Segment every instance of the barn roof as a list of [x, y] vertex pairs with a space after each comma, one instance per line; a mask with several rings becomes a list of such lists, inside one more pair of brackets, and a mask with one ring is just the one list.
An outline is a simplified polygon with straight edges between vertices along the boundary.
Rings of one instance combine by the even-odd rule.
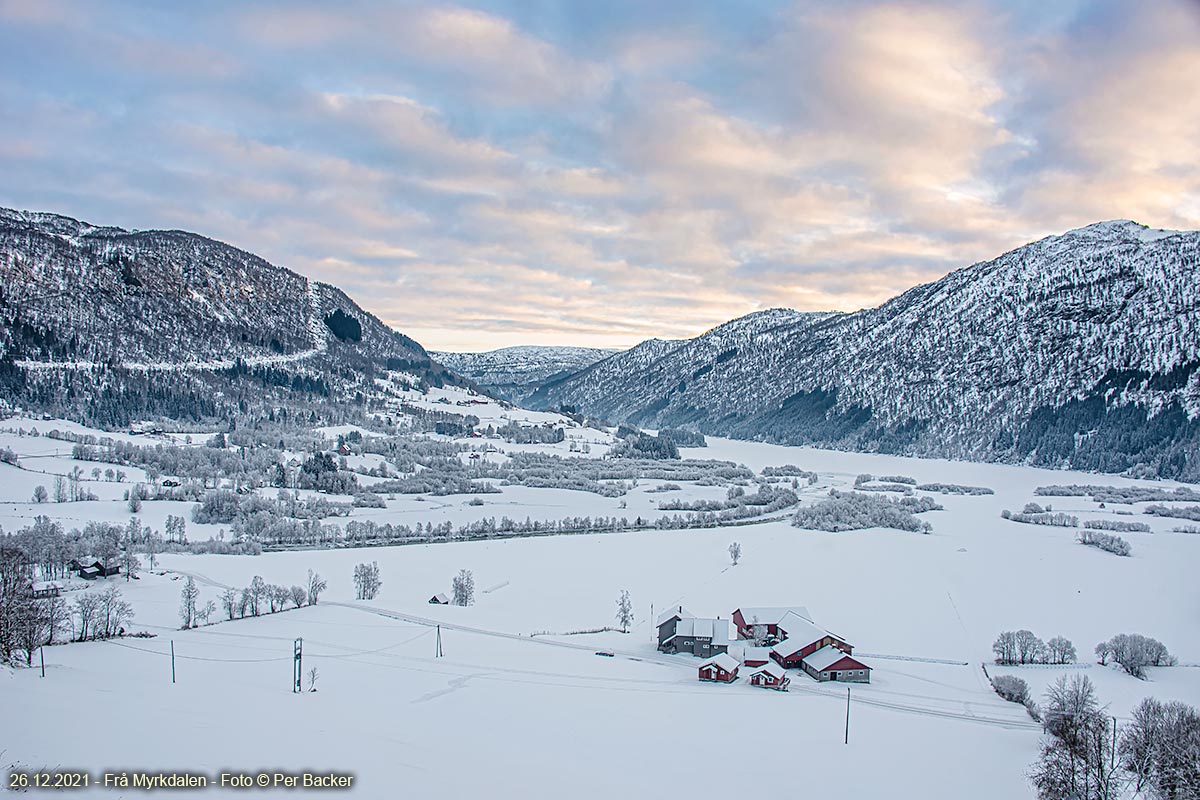
[[826, 636], [836, 636], [808, 621], [797, 618], [795, 620], [789, 619], [788, 622], [793, 623], [793, 627], [786, 629], [788, 636], [785, 640], [777, 644], [772, 648], [772, 652], [782, 656], [789, 656], [806, 646], [820, 640]]
[[747, 624], [753, 624], [755, 617], [760, 624], [778, 624], [789, 614], [793, 614], [811, 622], [813, 617], [805, 606], [796, 606], [794, 607], [748, 607], [738, 608]]
[[722, 653], [705, 661], [700, 664], [700, 668], [711, 666], [715, 666], [727, 672], [732, 672], [740, 666], [738, 661], [732, 656], [727, 653]]
[[745, 646], [743, 650], [742, 658], [744, 662], [755, 661], [769, 661], [771, 648], [767, 647], [759, 647]]
[[855, 666], [846, 668], [870, 668], [833, 646], [826, 646], [803, 659], [803, 663], [819, 672], [827, 670], [844, 660], [849, 662]]

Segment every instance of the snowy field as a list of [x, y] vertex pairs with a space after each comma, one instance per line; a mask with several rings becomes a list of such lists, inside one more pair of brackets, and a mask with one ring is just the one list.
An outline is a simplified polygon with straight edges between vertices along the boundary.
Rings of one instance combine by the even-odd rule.
[[[1040, 730], [1020, 706], [1001, 701], [990, 689], [982, 668], [1025, 677], [1037, 695], [1063, 672], [1089, 674], [1109, 712], [1121, 719], [1146, 695], [1199, 705], [1200, 649], [1200, 536], [1169, 532], [1179, 522], [1141, 514], [1118, 516], [1086, 497], [1036, 497], [1040, 485], [1078, 483], [1172, 487], [1110, 476], [791, 448], [709, 438], [709, 448], [685, 450], [685, 457], [729, 459], [754, 469], [791, 463], [820, 474], [819, 484], [800, 493], [807, 504], [867, 473], [990, 487], [994, 496], [931, 495], [946, 509], [920, 515], [934, 526], [930, 535], [881, 529], [836, 533], [798, 530], [782, 520], [733, 528], [582, 535], [238, 556], [160, 555], [158, 571], [135, 580], [110, 579], [135, 606], [135, 629], [155, 636], [45, 648], [46, 677], [36, 669], [0, 670], [4, 716], [25, 722], [0, 745], [5, 766], [217, 771], [301, 770], [355, 773], [357, 797], [656, 797], [682, 790], [717, 795], [802, 791], [820, 796], [1008, 799], [1033, 796], [1024, 775], [1037, 754]], [[652, 615], [680, 603], [699, 615], [728, 617], [738, 606], [808, 606], [818, 624], [845, 637], [874, 670], [871, 684], [851, 689], [849, 744], [845, 744], [846, 688], [793, 673], [790, 693], [696, 681], [697, 659], [656, 652]], [[623, 498], [514, 486], [471, 507], [468, 496], [394, 498], [385, 509], [356, 509], [353, 518], [397, 522], [652, 513], [659, 499], [717, 499], [724, 488], [687, 486], [680, 492], [653, 493], [647, 480]], [[32, 504], [29, 495], [48, 475], [74, 466], [67, 443], [4, 433], [0, 445], [18, 450], [25, 470], [0, 464], [0, 525], [10, 532], [42, 513], [77, 528], [83, 519], [128, 520], [119, 483], [89, 483], [100, 502]], [[204, 602], [259, 575], [269, 583], [301, 584], [311, 568], [329, 581], [318, 605], [180, 632], [177, 608], [185, 574], [195, 576]], [[1036, 500], [1081, 518], [1148, 521], [1153, 533], [1123, 533], [1134, 553], [1125, 559], [1074, 542], [1078, 530], [1018, 524], [1000, 516]], [[1073, 640], [1083, 663], [1067, 667], [992, 667], [991, 643], [1000, 631], [1021, 628]], [[1144, 681], [1090, 662], [1094, 644], [1124, 631], [1160, 638], [1182, 666], [1151, 670]], [[429, 605], [461, 568], [475, 573], [476, 604], [466, 607]], [[351, 570], [362, 561], [378, 561], [384, 588], [373, 601], [355, 601]], [[291, 692], [292, 648], [296, 636], [304, 639], [304, 666], [319, 668], [318, 692]], [[629, 590], [637, 617], [630, 633], [571, 634], [612, 625], [620, 590]], [[168, 513], [187, 516], [189, 504], [146, 502], [141, 517], [157, 528]], [[728, 546], [741, 542], [742, 562], [731, 566]], [[170, 642], [175, 647], [177, 683], [171, 684]], [[438, 623], [445, 656], [434, 657]], [[565, 453], [566, 444], [532, 446]]]

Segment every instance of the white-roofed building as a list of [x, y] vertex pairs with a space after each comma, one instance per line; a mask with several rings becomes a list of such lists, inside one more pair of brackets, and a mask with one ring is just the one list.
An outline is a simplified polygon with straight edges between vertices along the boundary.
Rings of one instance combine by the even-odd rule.
[[788, 631], [788, 638], [770, 648], [772, 657], [784, 667], [800, 667], [803, 658], [827, 646], [832, 646], [848, 654], [852, 653], [853, 647], [836, 635], [817, 626], [808, 620], [788, 620], [793, 629]]
[[767, 663], [754, 668], [749, 674], [750, 683], [753, 685], [785, 691], [790, 683], [790, 679], [781, 665], [773, 661], [768, 661]]
[[686, 652], [699, 657], [706, 658], [729, 651], [730, 625], [729, 620], [699, 618], [688, 615], [683, 616], [687, 612], [681, 608], [677, 611], [664, 613], [658, 626], [659, 650], [668, 653], [677, 653]]
[[871, 668], [842, 650], [831, 645], [822, 648], [803, 658], [801, 662], [801, 668], [817, 681], [832, 681], [870, 683]]
[[701, 681], [731, 682], [736, 680], [739, 666], [737, 659], [727, 653], [721, 653], [703, 662], [698, 669], [698, 676]]

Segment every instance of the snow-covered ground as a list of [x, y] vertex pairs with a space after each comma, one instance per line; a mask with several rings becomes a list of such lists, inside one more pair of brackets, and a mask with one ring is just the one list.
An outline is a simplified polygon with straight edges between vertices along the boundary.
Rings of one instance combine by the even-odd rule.
[[[799, 530], [782, 521], [731, 528], [568, 536], [237, 556], [159, 556], [160, 573], [113, 581], [136, 607], [136, 628], [155, 637], [46, 648], [46, 678], [36, 670], [0, 671], [0, 697], [7, 717], [24, 721], [20, 734], [0, 743], [4, 762], [34, 767], [155, 768], [209, 772], [310, 769], [355, 773], [357, 796], [649, 798], [684, 791], [718, 795], [799, 791], [848, 797], [1007, 798], [1032, 796], [1024, 775], [1037, 753], [1040, 731], [1021, 707], [1001, 701], [989, 688], [982, 667], [999, 631], [1022, 628], [1073, 640], [1084, 663], [1073, 667], [988, 668], [1023, 676], [1039, 696], [1060, 673], [1084, 672], [1119, 719], [1147, 695], [1199, 704], [1200, 590], [1194, 579], [1200, 536], [1168, 532], [1179, 521], [1141, 515], [1120, 518], [1086, 497], [1036, 498], [1040, 484], [1172, 485], [1088, 474], [814, 450], [710, 439], [709, 447], [684, 451], [686, 456], [729, 459], [754, 469], [790, 463], [820, 473], [819, 485], [802, 493], [807, 503], [865, 473], [992, 487], [994, 496], [934, 496], [946, 509], [921, 515], [934, 526], [930, 535], [875, 529], [834, 534]], [[846, 688], [794, 674], [790, 693], [697, 682], [697, 659], [655, 651], [653, 614], [680, 603], [699, 615], [729, 616], [738, 606], [806, 605], [819, 624], [845, 637], [874, 669], [871, 685], [851, 689], [850, 742], [845, 745]], [[652, 513], [659, 500], [723, 497], [723, 487], [693, 487], [659, 494], [649, 479], [620, 499], [562, 490], [507, 487], [472, 507], [467, 496], [391, 498], [386, 509], [356, 509], [352, 518], [399, 522]], [[330, 583], [318, 606], [179, 632], [177, 609], [184, 574], [197, 577], [202, 603], [261, 574], [268, 583], [301, 584], [312, 568]], [[77, 528], [83, 518], [126, 520], [119, 484], [89, 483], [101, 502], [29, 504], [37, 474], [0, 464], [0, 524], [11, 531], [41, 512]], [[1074, 543], [1076, 530], [1013, 523], [999, 515], [1035, 499], [1081, 517], [1145, 520], [1154, 533], [1125, 533], [1134, 555], [1125, 559]], [[1145, 682], [1088, 662], [1094, 644], [1124, 631], [1163, 640], [1184, 666], [1151, 670]], [[5, 434], [0, 446], [13, 446], [26, 466], [72, 467], [66, 443]], [[474, 572], [477, 602], [468, 608], [427, 604], [461, 568]], [[352, 569], [362, 561], [378, 561], [384, 588], [373, 601], [354, 601]], [[291, 694], [292, 639], [303, 636], [305, 668], [318, 667], [317, 693]], [[630, 591], [637, 617], [630, 633], [568, 634], [612, 625], [620, 590]], [[168, 513], [186, 514], [187, 505], [147, 502], [141, 516], [152, 527]], [[539, 415], [491, 404], [468, 410], [485, 420]], [[742, 544], [742, 562], [732, 567], [727, 550], [734, 539]], [[170, 641], [174, 641], [178, 683], [171, 684]], [[438, 623], [446, 656], [434, 657]], [[566, 444], [529, 446], [566, 454]]]

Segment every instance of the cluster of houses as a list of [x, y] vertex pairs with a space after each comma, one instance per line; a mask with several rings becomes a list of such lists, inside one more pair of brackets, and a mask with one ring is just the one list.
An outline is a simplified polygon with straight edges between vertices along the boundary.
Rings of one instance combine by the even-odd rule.
[[[698, 667], [698, 676], [701, 681], [734, 682], [743, 669], [752, 685], [786, 691], [791, 680], [786, 671], [796, 667], [818, 681], [869, 683], [871, 668], [852, 656], [853, 647], [841, 637], [816, 625], [807, 608], [801, 607], [738, 608], [729, 619], [699, 618], [679, 606], [660, 615], [657, 620], [659, 650], [668, 653], [687, 653], [705, 659]], [[740, 648], [740, 659], [730, 652], [732, 626], [735, 631], [733, 638], [744, 643]]]
[[68, 571], [76, 574], [84, 580], [94, 580], [98, 578], [119, 575], [121, 569], [119, 565], [107, 565], [98, 559], [90, 562], [73, 559], [68, 564]]

